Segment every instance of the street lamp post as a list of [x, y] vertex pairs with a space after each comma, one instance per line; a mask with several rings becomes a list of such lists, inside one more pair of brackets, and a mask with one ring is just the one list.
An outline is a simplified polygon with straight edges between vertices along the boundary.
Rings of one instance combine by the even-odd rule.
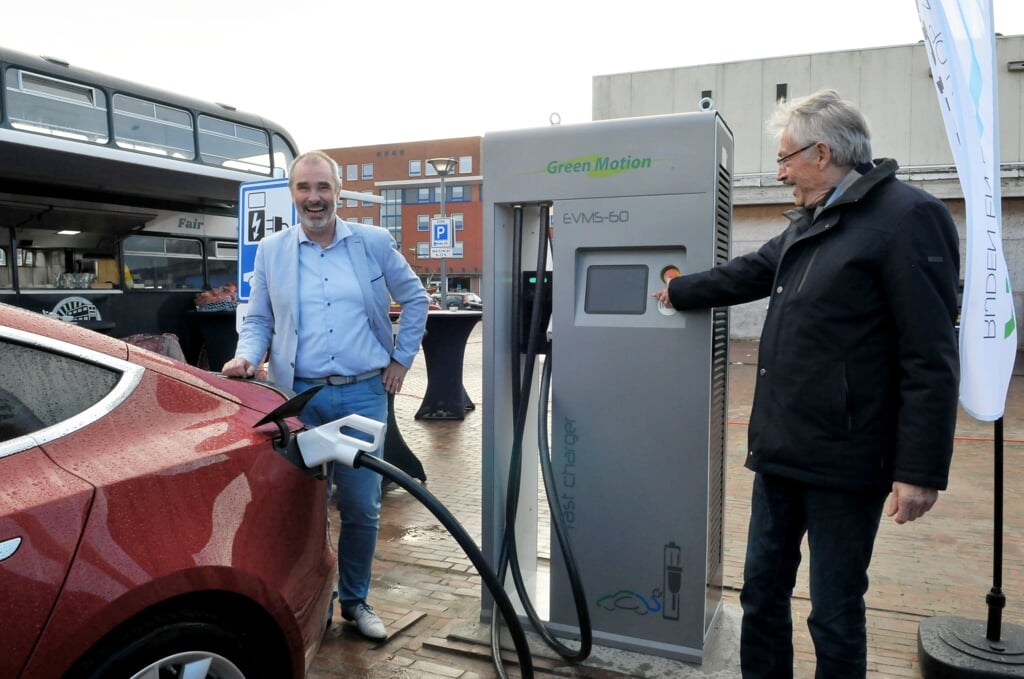
[[[445, 206], [446, 200], [445, 177], [453, 172], [457, 161], [453, 158], [435, 158], [426, 160], [440, 176], [440, 189], [441, 193], [440, 204], [441, 220], [446, 219]], [[442, 308], [447, 307], [447, 276], [446, 257], [442, 257], [440, 268], [440, 303]], [[452, 237], [450, 242], [454, 248], [454, 231], [453, 228], [451, 232]]]

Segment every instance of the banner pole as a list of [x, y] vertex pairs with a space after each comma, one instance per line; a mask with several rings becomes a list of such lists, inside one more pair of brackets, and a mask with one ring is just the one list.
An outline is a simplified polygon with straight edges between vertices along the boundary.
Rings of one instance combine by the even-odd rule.
[[1001, 613], [1006, 604], [1006, 598], [1002, 590], [1003, 522], [1003, 480], [1004, 468], [1003, 457], [1004, 449], [1003, 418], [1001, 417], [994, 421], [994, 496], [993, 567], [993, 585], [985, 600], [989, 610], [986, 637], [989, 641], [998, 642], [1001, 637]]

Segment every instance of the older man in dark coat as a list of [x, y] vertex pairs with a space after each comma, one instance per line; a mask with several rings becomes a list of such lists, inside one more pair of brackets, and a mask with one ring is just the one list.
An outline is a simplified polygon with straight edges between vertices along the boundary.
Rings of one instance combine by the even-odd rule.
[[812, 611], [807, 621], [817, 654], [817, 677], [863, 677], [866, 672], [866, 626], [864, 596], [868, 586], [867, 572], [886, 495], [892, 494], [886, 513], [901, 524], [922, 517], [947, 485], [957, 408], [959, 369], [955, 329], [960, 237], [943, 202], [896, 179], [897, 163], [890, 159], [872, 160], [868, 123], [854, 106], [829, 90], [780, 105], [772, 124], [779, 141], [778, 180], [795, 188], [789, 227], [758, 250], [708, 271], [679, 277], [654, 295], [677, 310], [713, 307], [770, 299], [762, 334], [746, 464], [755, 475], [742, 594], [741, 661], [744, 677], [792, 677], [792, 627], [790, 603], [805, 533], [809, 544]]

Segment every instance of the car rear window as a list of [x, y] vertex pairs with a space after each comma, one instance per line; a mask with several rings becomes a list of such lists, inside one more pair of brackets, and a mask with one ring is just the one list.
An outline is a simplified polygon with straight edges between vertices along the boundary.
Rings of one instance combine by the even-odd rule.
[[87, 409], [105, 397], [116, 386], [121, 374], [109, 368], [62, 354], [6, 340], [0, 340], [0, 442], [23, 436], [63, 421]]

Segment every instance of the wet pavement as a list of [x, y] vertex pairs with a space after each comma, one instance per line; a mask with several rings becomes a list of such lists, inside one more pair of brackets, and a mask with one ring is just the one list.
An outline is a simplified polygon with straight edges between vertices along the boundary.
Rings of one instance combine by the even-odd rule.
[[[999, 619], [1011, 632], [1024, 625], [1024, 376], [1013, 376], [1004, 419], [1005, 470], [1001, 569], [994, 571], [993, 423], [976, 421], [961, 410], [949, 488], [923, 519], [900, 527], [884, 516], [870, 573], [871, 583], [868, 594], [869, 678], [921, 677], [917, 646], [918, 625], [925, 620], [954, 616], [984, 622], [989, 615], [985, 600], [998, 574], [1008, 602]], [[480, 622], [481, 580], [469, 559], [430, 511], [404, 489], [392, 485], [385, 494], [370, 603], [389, 627], [390, 638], [380, 644], [366, 640], [338, 616], [325, 638], [308, 679], [359, 677], [373, 679], [441, 677], [463, 679], [498, 676], [491, 656], [489, 624]], [[618, 677], [737, 677], [739, 596], [752, 474], [742, 467], [758, 343], [734, 340], [730, 348], [724, 553], [724, 604], [700, 665], [598, 647], [583, 665], [571, 666], [543, 645], [531, 642], [535, 675], [600, 679]], [[447, 508], [479, 546], [481, 542], [481, 437], [484, 403], [482, 397], [482, 323], [470, 334], [465, 353], [463, 384], [476, 409], [466, 413], [465, 420], [414, 420], [426, 392], [427, 375], [422, 351], [395, 401], [395, 413], [402, 437], [423, 464], [427, 476], [426, 489]], [[795, 677], [808, 678], [814, 674], [813, 648], [804, 623], [809, 609], [805, 558], [794, 595]], [[509, 677], [522, 676], [510, 649], [505, 666]]]

